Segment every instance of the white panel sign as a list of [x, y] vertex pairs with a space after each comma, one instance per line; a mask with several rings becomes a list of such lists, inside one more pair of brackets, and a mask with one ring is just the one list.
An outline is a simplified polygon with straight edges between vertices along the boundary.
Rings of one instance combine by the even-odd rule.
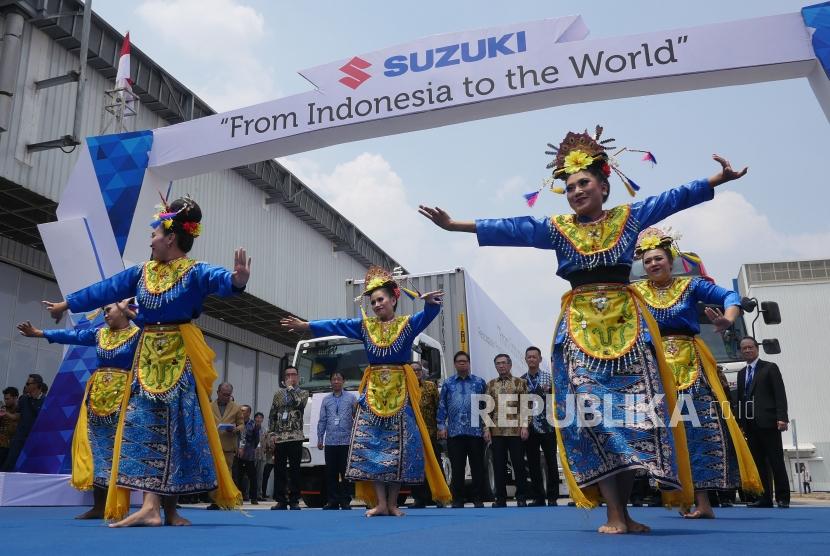
[[704, 26], [588, 41], [582, 40], [588, 32], [579, 16], [574, 16], [431, 37], [366, 54], [350, 55], [336, 62], [300, 72], [316, 86], [316, 90], [155, 130], [150, 165], [162, 176], [172, 179], [228, 168], [334, 144], [572, 103], [808, 76], [817, 64], [801, 15], [796, 13]]

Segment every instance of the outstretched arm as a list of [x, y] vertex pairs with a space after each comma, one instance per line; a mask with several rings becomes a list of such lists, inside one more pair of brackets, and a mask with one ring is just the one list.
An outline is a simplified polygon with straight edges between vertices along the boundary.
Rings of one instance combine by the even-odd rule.
[[30, 321], [26, 321], [19, 324], [18, 323], [17, 328], [22, 336], [28, 337], [41, 338], [45, 336], [44, 331], [33, 326]]
[[476, 233], [476, 225], [474, 221], [457, 221], [452, 219], [449, 214], [439, 207], [428, 207], [424, 205], [419, 205], [419, 213], [430, 220], [436, 225], [448, 231], [461, 232]]
[[732, 168], [730, 162], [718, 154], [713, 154], [711, 157], [721, 165], [721, 171], [712, 176], [708, 179], [710, 187], [714, 188], [724, 183], [739, 179], [748, 173], [748, 167], [745, 166], [742, 170], [736, 171]]

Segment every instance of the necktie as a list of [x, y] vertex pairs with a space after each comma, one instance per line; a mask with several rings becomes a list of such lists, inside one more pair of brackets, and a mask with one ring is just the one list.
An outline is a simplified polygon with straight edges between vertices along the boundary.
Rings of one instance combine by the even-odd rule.
[[754, 376], [754, 365], [748, 365], [747, 369], [745, 386], [745, 390], [747, 393], [750, 389]]

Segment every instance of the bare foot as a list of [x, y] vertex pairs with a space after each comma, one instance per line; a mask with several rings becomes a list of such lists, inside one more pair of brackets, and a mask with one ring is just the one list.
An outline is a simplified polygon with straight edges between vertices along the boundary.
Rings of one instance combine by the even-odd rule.
[[103, 519], [104, 515], [103, 510], [93, 507], [93, 508], [75, 517], [74, 519], [80, 520]]
[[190, 526], [191, 522], [177, 513], [170, 514], [165, 511], [165, 517], [164, 524], [167, 526]]
[[377, 506], [365, 512], [365, 516], [367, 517], [384, 516], [388, 516], [389, 514], [386, 508], [381, 508]]
[[715, 519], [714, 511], [710, 511], [706, 512], [696, 509], [697, 510], [688, 513], [680, 514], [686, 519]]
[[141, 526], [154, 527], [163, 525], [162, 524], [160, 513], [151, 509], [142, 509], [135, 513], [118, 522], [109, 524], [110, 528], [132, 527]]
[[628, 532], [633, 533], [649, 533], [651, 530], [651, 528], [644, 524], [634, 521], [630, 516], [626, 516], [626, 525]]
[[397, 517], [402, 517], [406, 515], [405, 512], [401, 511], [399, 508], [395, 507], [395, 508], [389, 510], [389, 514], [387, 515], [391, 515]]
[[625, 522], [615, 522], [610, 521], [598, 528], [598, 533], [609, 534], [626, 534], [628, 531], [628, 529]]

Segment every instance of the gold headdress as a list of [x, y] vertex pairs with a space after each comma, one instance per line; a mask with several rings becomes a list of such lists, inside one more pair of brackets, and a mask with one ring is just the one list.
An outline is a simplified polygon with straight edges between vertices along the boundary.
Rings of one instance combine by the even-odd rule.
[[364, 282], [364, 289], [360, 297], [354, 300], [359, 302], [362, 297], [371, 295], [372, 292], [382, 287], [388, 287], [392, 290], [393, 294], [396, 299], [400, 297], [401, 292], [406, 293], [410, 298], [415, 299], [422, 295], [416, 290], [402, 287], [396, 277], [402, 272], [402, 268], [397, 268], [392, 272], [378, 266], [371, 266], [367, 271]]
[[586, 130], [582, 133], [568, 132], [558, 147], [548, 142], [549, 149], [544, 154], [555, 156], [554, 160], [545, 167], [552, 170], [552, 175], [544, 180], [542, 186], [538, 191], [523, 195], [531, 208], [535, 203], [541, 190], [549, 186], [552, 192], [563, 194], [566, 190], [562, 187], [553, 185], [556, 179], [566, 180], [569, 175], [585, 170], [593, 166], [602, 172], [606, 177], [610, 176], [612, 171], [616, 173], [632, 197], [641, 188], [621, 171], [616, 157], [627, 151], [644, 153], [643, 160], [656, 164], [656, 160], [653, 154], [648, 151], [623, 147], [610, 154], [608, 149], [615, 149], [611, 144], [616, 140], [612, 138], [600, 140], [603, 130], [602, 126], [597, 125], [593, 138]]
[[678, 238], [676, 234], [672, 234], [669, 230], [663, 230], [657, 227], [650, 227], [640, 232], [636, 243], [634, 255], [637, 259], [642, 258], [643, 254], [650, 250], [657, 249], [664, 249], [670, 252], [672, 257], [677, 256], [679, 252], [676, 242]]
[[682, 236], [669, 228], [663, 229], [656, 227], [649, 227], [640, 233], [636, 242], [634, 255], [635, 259], [641, 259], [646, 252], [653, 249], [664, 249], [668, 251], [673, 259], [680, 259], [685, 273], [695, 273], [705, 278], [709, 279], [705, 268], [700, 257], [696, 254], [692, 252], [684, 252], [680, 250], [678, 243]]

